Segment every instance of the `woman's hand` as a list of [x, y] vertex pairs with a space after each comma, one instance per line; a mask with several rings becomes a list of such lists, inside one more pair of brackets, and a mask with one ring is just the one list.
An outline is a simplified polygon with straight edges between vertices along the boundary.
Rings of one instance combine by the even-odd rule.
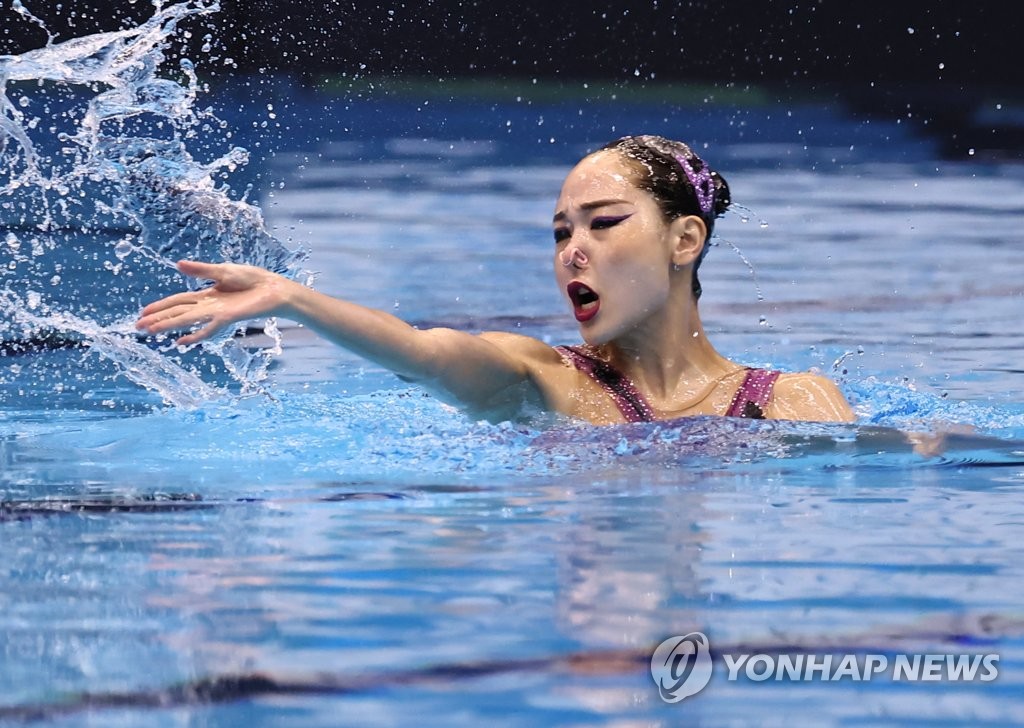
[[504, 419], [541, 404], [542, 396], [532, 377], [533, 361], [541, 351], [550, 366], [565, 369], [559, 356], [547, 345], [527, 337], [508, 335], [476, 335], [445, 328], [418, 329], [390, 314], [320, 293], [272, 272], [254, 266], [180, 261], [177, 268], [186, 275], [212, 280], [214, 286], [198, 291], [179, 293], [145, 306], [135, 328], [153, 334], [202, 324], [200, 329], [176, 340], [182, 346], [205, 340], [221, 329], [237, 321], [272, 316], [285, 317], [307, 326], [334, 342], [390, 370], [407, 381], [417, 382], [445, 400], [485, 417]]
[[188, 276], [213, 280], [215, 285], [206, 289], [175, 294], [150, 304], [144, 308], [136, 325], [137, 329], [153, 334], [205, 324], [202, 328], [177, 340], [177, 345], [188, 345], [207, 339], [223, 328], [238, 321], [277, 315], [286, 304], [289, 288], [295, 284], [282, 276], [254, 266], [225, 263], [214, 264], [183, 260], [178, 262], [177, 269]]

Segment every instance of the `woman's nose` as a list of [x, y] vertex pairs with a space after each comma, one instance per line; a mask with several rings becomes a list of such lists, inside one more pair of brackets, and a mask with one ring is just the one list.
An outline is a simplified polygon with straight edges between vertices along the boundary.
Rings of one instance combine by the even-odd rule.
[[587, 256], [577, 247], [573, 246], [562, 251], [559, 255], [561, 263], [566, 267], [572, 267], [581, 268], [586, 266], [588, 262]]

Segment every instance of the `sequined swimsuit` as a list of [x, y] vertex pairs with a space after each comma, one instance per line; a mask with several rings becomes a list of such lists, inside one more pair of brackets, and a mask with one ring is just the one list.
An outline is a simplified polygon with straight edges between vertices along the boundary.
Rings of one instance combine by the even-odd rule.
[[[658, 419], [646, 399], [626, 376], [612, 365], [586, 352], [582, 346], [560, 346], [555, 348], [560, 354], [597, 383], [609, 394], [627, 422], [650, 422]], [[781, 372], [769, 370], [748, 368], [743, 382], [738, 389], [727, 411], [726, 416], [756, 419], [763, 419], [765, 409], [771, 398], [774, 384]]]

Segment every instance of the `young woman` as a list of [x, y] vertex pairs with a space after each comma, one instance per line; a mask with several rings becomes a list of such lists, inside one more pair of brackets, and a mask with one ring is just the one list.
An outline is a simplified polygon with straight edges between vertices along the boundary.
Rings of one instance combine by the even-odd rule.
[[522, 417], [539, 410], [560, 413], [599, 424], [657, 420], [694, 415], [710, 415], [848, 422], [854, 418], [848, 403], [831, 380], [807, 373], [784, 374], [744, 367], [721, 356], [707, 339], [700, 320], [697, 269], [707, 251], [714, 220], [729, 207], [728, 184], [684, 144], [654, 136], [625, 137], [583, 158], [566, 177], [554, 211], [555, 277], [576, 317], [585, 345], [555, 348], [527, 336], [492, 331], [476, 335], [444, 328], [418, 330], [387, 313], [330, 297], [268, 271], [251, 266], [180, 261], [181, 273], [213, 281], [213, 287], [174, 295], [146, 306], [136, 326], [152, 334], [203, 325], [177, 342], [192, 345], [236, 321], [271, 316], [285, 317], [307, 325], [329, 339], [417, 383], [474, 416], [497, 420]]

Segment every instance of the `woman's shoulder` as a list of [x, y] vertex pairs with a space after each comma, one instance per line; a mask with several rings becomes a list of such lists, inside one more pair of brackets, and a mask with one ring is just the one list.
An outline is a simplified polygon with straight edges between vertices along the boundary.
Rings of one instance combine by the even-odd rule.
[[482, 332], [479, 337], [500, 348], [505, 354], [526, 362], [538, 364], [560, 364], [564, 363], [564, 358], [557, 348], [538, 339], [525, 335], [499, 331]]
[[588, 377], [575, 366], [565, 351], [532, 337], [506, 332], [486, 332], [478, 335], [499, 349], [508, 357], [516, 361], [540, 392], [546, 410], [597, 423], [612, 423], [618, 421], [618, 412], [614, 404], [599, 386], [591, 382]]
[[852, 409], [836, 383], [824, 376], [811, 372], [781, 373], [775, 382], [772, 398], [767, 408], [766, 415], [770, 418], [830, 422], [849, 422], [856, 419]]

